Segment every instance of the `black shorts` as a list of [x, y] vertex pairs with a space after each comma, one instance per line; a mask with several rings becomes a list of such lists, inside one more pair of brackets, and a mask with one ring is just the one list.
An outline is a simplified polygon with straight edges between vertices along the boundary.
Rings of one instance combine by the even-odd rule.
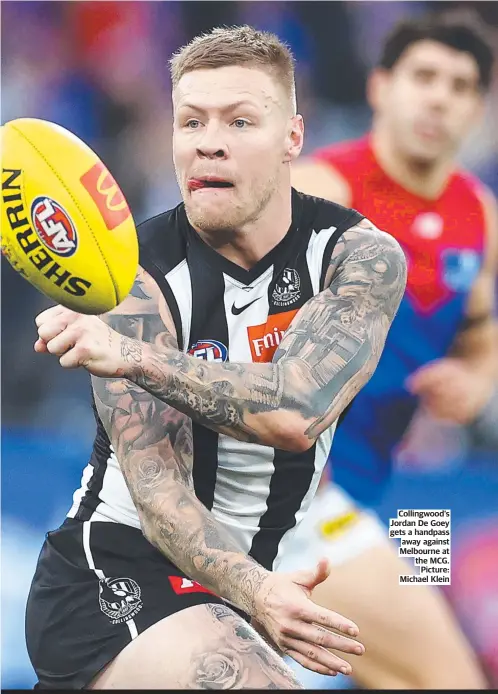
[[88, 685], [103, 667], [118, 655], [133, 638], [164, 618], [188, 607], [206, 603], [224, 603], [222, 599], [192, 581], [147, 541], [140, 530], [121, 524], [102, 522], [84, 522], [67, 518], [60, 528], [47, 534], [37, 565], [28, 599], [26, 615], [26, 636], [28, 652], [39, 681], [37, 688], [60, 688], [81, 689]]

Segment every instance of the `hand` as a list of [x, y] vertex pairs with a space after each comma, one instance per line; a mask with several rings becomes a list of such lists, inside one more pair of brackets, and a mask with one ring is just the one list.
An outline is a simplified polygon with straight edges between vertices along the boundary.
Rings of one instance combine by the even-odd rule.
[[330, 628], [355, 637], [359, 634], [358, 627], [350, 620], [313, 602], [310, 597], [314, 587], [325, 580], [331, 571], [327, 559], [321, 559], [315, 569], [298, 571], [291, 573], [277, 573], [271, 572], [257, 598], [255, 619], [265, 630], [271, 640], [281, 652], [291, 657], [307, 669], [326, 675], [335, 675], [339, 672], [348, 675], [352, 673], [352, 668], [349, 663], [327, 650], [331, 648], [347, 653], [362, 655], [365, 649], [363, 645], [356, 640], [334, 633]]
[[125, 366], [121, 354], [121, 335], [114, 331], [96, 316], [84, 315], [75, 312], [61, 306], [56, 306], [46, 310], [37, 316], [35, 320], [38, 330], [39, 339], [35, 343], [34, 348], [36, 352], [42, 353], [47, 352], [60, 357], [59, 361], [62, 367], [69, 368], [85, 367], [92, 375], [108, 378], [120, 376]]
[[457, 424], [465, 425], [473, 421], [482, 410], [492, 395], [494, 383], [492, 378], [479, 373], [462, 359], [448, 357], [430, 363], [422, 367], [409, 377], [405, 384], [407, 388], [411, 393], [420, 397], [421, 403], [431, 415], [439, 419], [448, 420]]

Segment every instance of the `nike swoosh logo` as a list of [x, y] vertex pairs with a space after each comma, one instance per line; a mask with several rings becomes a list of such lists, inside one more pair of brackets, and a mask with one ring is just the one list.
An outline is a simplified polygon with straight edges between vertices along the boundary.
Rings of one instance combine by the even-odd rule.
[[259, 300], [260, 296], [252, 301], [245, 305], [241, 307], [240, 308], [235, 306], [235, 302], [232, 306], [231, 311], [233, 315], [238, 315], [240, 314], [250, 306], [254, 303]]

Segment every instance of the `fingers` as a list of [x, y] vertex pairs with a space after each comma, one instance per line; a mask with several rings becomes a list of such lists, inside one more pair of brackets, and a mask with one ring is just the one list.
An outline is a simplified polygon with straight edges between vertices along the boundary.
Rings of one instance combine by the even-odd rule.
[[297, 571], [293, 573], [289, 576], [293, 582], [308, 589], [310, 592], [319, 584], [326, 580], [329, 575], [331, 570], [331, 566], [327, 558], [321, 558], [315, 568]]
[[49, 353], [60, 357], [66, 353], [66, 352], [74, 347], [77, 339], [76, 331], [70, 327], [61, 331], [54, 337], [46, 342], [46, 348]]
[[39, 353], [46, 353], [48, 352], [46, 344], [44, 340], [40, 339], [38, 339], [34, 344], [34, 350]]
[[[57, 305], [46, 310], [36, 316], [35, 320], [38, 330], [39, 339], [35, 342], [34, 347], [35, 351], [39, 353], [49, 353], [61, 356], [65, 354], [74, 345], [75, 339], [74, 331], [68, 329], [81, 315], [62, 306]], [[71, 368], [68, 363], [67, 368]]]
[[44, 340], [39, 339], [35, 342], [34, 347], [35, 351], [39, 353], [49, 353], [60, 356], [59, 362], [62, 367], [68, 369], [74, 369], [81, 365], [84, 353], [81, 348], [75, 347], [75, 338], [66, 332], [51, 341], [47, 344]]
[[287, 638], [284, 652], [288, 655], [295, 654], [300, 656], [306, 660], [308, 664], [304, 665], [303, 660], [297, 660], [310, 670], [319, 671], [316, 666], [324, 668], [329, 671], [322, 674], [327, 674], [340, 672], [349, 676], [352, 672], [352, 666], [344, 660], [320, 646], [308, 643], [299, 639]]
[[317, 566], [315, 570], [315, 574], [313, 582], [308, 586], [312, 591], [315, 587], [315, 586], [325, 581], [328, 577], [330, 573], [331, 569], [331, 564], [326, 557], [320, 559]]
[[39, 353], [49, 353], [59, 357], [60, 364], [63, 368], [70, 369], [82, 366], [94, 375], [113, 379], [120, 368], [120, 347], [119, 340], [109, 339], [109, 329], [97, 316], [85, 316], [56, 306], [39, 315], [37, 319], [39, 338], [34, 345], [35, 351]]
[[61, 357], [60, 362], [64, 368], [74, 368], [79, 365], [80, 357], [74, 349], [81, 332], [79, 328], [81, 315], [62, 306], [54, 306], [39, 314], [35, 319], [38, 329], [39, 338], [35, 343], [34, 348], [37, 353], [49, 353]]
[[287, 574], [286, 578], [291, 580], [296, 586], [297, 584], [302, 592], [298, 603], [294, 602], [293, 610], [289, 613], [291, 617], [296, 619], [303, 623], [315, 623], [325, 627], [339, 631], [350, 636], [356, 637], [359, 633], [359, 628], [354, 622], [335, 612], [318, 605], [309, 597], [314, 586], [323, 581], [328, 577], [331, 569], [330, 562], [325, 558], [321, 558], [315, 569], [298, 571], [291, 574]]
[[[71, 344], [66, 351], [61, 355], [59, 360], [61, 367], [68, 369], [77, 368], [80, 364], [81, 358], [78, 350], [76, 350]], [[39, 353], [50, 353], [50, 350], [56, 349], [60, 349], [58, 345], [53, 346], [53, 341], [52, 339], [50, 349], [45, 341], [39, 338], [35, 343], [34, 346], [35, 351]], [[59, 352], [52, 351], [53, 354], [58, 354]]]
[[64, 314], [60, 314], [48, 320], [43, 322], [38, 326], [38, 335], [46, 344], [62, 332], [68, 327], [70, 317]]
[[74, 369], [80, 366], [82, 361], [81, 356], [79, 352], [76, 348], [72, 348], [60, 357], [59, 362], [62, 367], [68, 369]]
[[[38, 327], [45, 322], [62, 314], [73, 314], [76, 313], [60, 305], [57, 305], [45, 310], [36, 316], [35, 322]], [[78, 314], [74, 314], [77, 316]]]
[[418, 395], [431, 386], [433, 381], [431, 373], [418, 373], [417, 373], [407, 378], [405, 382], [405, 386], [410, 393], [414, 395]]
[[335, 677], [338, 673], [334, 670], [331, 670], [325, 666], [320, 663], [313, 660], [294, 650], [290, 649], [284, 653], [304, 667], [319, 674]]
[[416, 394], [426, 389], [431, 387], [440, 380], [440, 369], [439, 364], [430, 363], [423, 366], [410, 375], [405, 381], [405, 385], [410, 392]]
[[286, 634], [293, 638], [324, 648], [338, 650], [342, 652], [358, 655], [362, 655], [365, 650], [363, 645], [355, 640], [335, 633], [321, 626], [304, 622], [296, 622], [294, 626], [286, 630]]
[[[349, 636], [357, 637], [359, 633], [359, 628], [354, 622], [335, 612], [326, 608], [320, 606], [308, 599], [305, 606], [300, 610], [298, 618], [301, 623], [315, 623], [329, 629], [333, 629]], [[362, 648], [361, 644], [356, 644]]]
[[454, 360], [446, 359], [431, 362], [421, 367], [409, 376], [405, 381], [405, 387], [413, 394], [423, 394], [425, 391], [439, 389], [447, 387], [449, 381], [460, 373], [461, 368]]

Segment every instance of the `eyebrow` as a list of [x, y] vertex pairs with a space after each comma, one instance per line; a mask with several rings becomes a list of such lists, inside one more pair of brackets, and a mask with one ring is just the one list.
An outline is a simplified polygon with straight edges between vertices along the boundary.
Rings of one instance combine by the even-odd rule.
[[[255, 109], [257, 106], [248, 100], [240, 100], [220, 108], [221, 112], [229, 112], [237, 109], [242, 106], [251, 108]], [[199, 112], [205, 113], [208, 109], [189, 103], [184, 103], [179, 106], [178, 109], [188, 109]]]

